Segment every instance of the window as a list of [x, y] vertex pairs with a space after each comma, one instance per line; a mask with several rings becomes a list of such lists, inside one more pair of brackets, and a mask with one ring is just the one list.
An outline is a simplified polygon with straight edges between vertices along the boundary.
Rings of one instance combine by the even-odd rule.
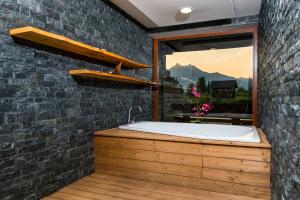
[[165, 71], [163, 74], [161, 92], [161, 120], [166, 121], [179, 121], [201, 123], [222, 123], [243, 124], [247, 125], [252, 123], [252, 104], [253, 56], [252, 35], [248, 34], [241, 34], [237, 35], [186, 40], [165, 42], [164, 45], [171, 46], [174, 52], [165, 56]]

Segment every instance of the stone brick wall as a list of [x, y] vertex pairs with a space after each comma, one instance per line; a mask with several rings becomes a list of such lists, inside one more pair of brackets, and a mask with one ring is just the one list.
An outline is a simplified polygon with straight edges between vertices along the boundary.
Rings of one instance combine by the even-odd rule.
[[271, 176], [272, 188], [272, 195], [274, 200], [295, 200], [300, 199], [300, 2], [296, 0], [264, 0], [262, 6], [260, 15], [259, 40], [259, 65], [258, 69], [259, 89], [259, 121], [262, 128], [268, 135], [268, 137], [272, 144], [272, 172]]
[[[113, 127], [127, 123], [127, 113], [130, 105], [141, 105], [144, 114], [139, 114], [137, 109], [132, 110], [137, 113], [136, 120], [152, 120], [152, 95], [151, 88], [144, 88], [88, 79], [75, 79], [68, 75], [68, 70], [85, 68], [106, 71], [113, 70], [110, 67], [78, 59], [68, 55], [62, 55], [54, 50], [29, 45], [16, 43], [8, 34], [9, 29], [30, 25], [99, 47], [152, 66], [152, 42], [146, 32], [108, 6], [102, 0], [0, 0], [0, 199], [38, 199], [88, 174], [92, 173], [94, 169], [93, 158], [93, 131]], [[152, 78], [152, 69], [135, 70], [123, 69], [123, 73], [148, 80]]]

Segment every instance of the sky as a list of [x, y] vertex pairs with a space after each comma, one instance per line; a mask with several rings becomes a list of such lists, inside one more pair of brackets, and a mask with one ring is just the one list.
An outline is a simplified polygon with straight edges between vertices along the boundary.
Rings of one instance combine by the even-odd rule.
[[247, 78], [252, 77], [253, 63], [253, 47], [246, 47], [226, 49], [219, 49], [203, 51], [178, 52], [176, 52], [174, 54], [166, 56], [166, 64], [167, 70], [178, 63], [182, 65], [186, 65], [190, 64], [194, 65], [200, 69], [207, 72], [211, 73], [216, 72], [230, 76], [238, 78], [242, 77]]

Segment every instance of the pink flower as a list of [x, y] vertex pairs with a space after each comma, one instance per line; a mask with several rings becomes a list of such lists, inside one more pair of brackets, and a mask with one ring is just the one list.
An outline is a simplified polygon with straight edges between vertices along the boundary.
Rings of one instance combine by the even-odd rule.
[[206, 103], [202, 105], [201, 108], [201, 112], [204, 114], [206, 114], [210, 112], [214, 107], [212, 103]]
[[193, 109], [192, 107], [192, 113], [194, 113], [198, 112], [198, 109], [194, 107]]
[[211, 109], [211, 106], [208, 104], [206, 103], [202, 105], [202, 109], [209, 110]]
[[201, 95], [198, 91], [197, 93], [196, 87], [193, 87], [191, 93], [192, 91], [192, 93], [196, 98], [200, 98], [201, 96]]
[[207, 113], [201, 112], [197, 114], [200, 116], [205, 116], [206, 114]]

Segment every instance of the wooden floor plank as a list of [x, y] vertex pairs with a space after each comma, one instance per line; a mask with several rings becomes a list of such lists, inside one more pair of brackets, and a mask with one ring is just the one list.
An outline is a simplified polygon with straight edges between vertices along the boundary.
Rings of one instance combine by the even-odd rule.
[[147, 190], [148, 188], [147, 186], [151, 186], [150, 187], [150, 190], [154, 188], [155, 188], [155, 192], [166, 194], [169, 194], [182, 196], [182, 194], [185, 198], [187, 194], [191, 197], [189, 198], [209, 199], [209, 197], [213, 197], [213, 199], [218, 200], [218, 199], [235, 200], [260, 200], [260, 198], [245, 197], [243, 196], [227, 194], [220, 193], [207, 191], [188, 188], [180, 187], [173, 186], [156, 183], [150, 183], [150, 185], [149, 184], [149, 182], [120, 177], [100, 174], [95, 173], [89, 177], [86, 177], [85, 180], [98, 182], [102, 182], [109, 183], [110, 180], [113, 184], [114, 182], [118, 184], [133, 187], [135, 186], [140, 187], [140, 184], [144, 186], [140, 189]]
[[[167, 200], [171, 198], [180, 200], [183, 196], [186, 199], [192, 199], [203, 200], [207, 199], [205, 196], [201, 197], [194, 195], [183, 194], [180, 192], [161, 192], [162, 188], [156, 185], [151, 185], [149, 188], [149, 185], [142, 182], [138, 184], [128, 182], [120, 180], [118, 182], [116, 181], [111, 181], [103, 179], [98, 179], [92, 178], [94, 179], [90, 179], [82, 180], [80, 183], [84, 185], [88, 183], [93, 183], [95, 188], [96, 187], [103, 188], [103, 187], [112, 189], [116, 191], [129, 193], [132, 194], [146, 196], [150, 197], [150, 199], [165, 199]], [[223, 200], [219, 198], [215, 200]]]
[[63, 193], [71, 195], [75, 195], [81, 197], [82, 197], [88, 200], [92, 199], [95, 200], [101, 199], [102, 200], [125, 200], [123, 199], [131, 200], [131, 198], [126, 198], [126, 196], [122, 197], [114, 196], [114, 194], [110, 194], [106, 191], [101, 192], [93, 191], [86, 191], [88, 190], [78, 188], [77, 184], [75, 184], [70, 187], [63, 188], [60, 192]]
[[99, 194], [110, 194], [117, 197], [135, 200], [143, 199], [144, 200], [150, 200], [155, 198], [150, 198], [150, 193], [145, 193], [142, 191], [138, 191], [130, 192], [130, 189], [124, 189], [116, 187], [110, 185], [109, 187], [104, 187], [108, 185], [106, 185], [102, 183], [88, 182], [81, 182], [74, 188], [76, 189], [83, 190]]
[[44, 197], [43, 200], [59, 200], [61, 199], [50, 196], [46, 196], [48, 197]]
[[165, 174], [143, 171], [130, 169], [120, 168], [109, 166], [104, 166], [98, 165], [100, 166], [96, 166], [96, 173], [106, 174], [112, 176], [119, 176], [131, 179], [135, 179], [139, 180], [154, 183], [152, 182], [168, 185], [187, 188], [223, 193], [238, 195], [253, 197], [258, 198], [263, 198], [270, 199], [270, 188], [232, 183], [220, 181], [216, 181], [205, 179], [201, 179]]
[[170, 200], [168, 199], [177, 200], [246, 200], [263, 200], [263, 199], [247, 197], [238, 195], [225, 194], [194, 189], [161, 184], [121, 177], [99, 174], [94, 173], [94, 174], [85, 177], [49, 196], [46, 197], [42, 200]]
[[[78, 185], [76, 189], [80, 189], [88, 191], [97, 193], [101, 193], [106, 192], [111, 194], [111, 195], [128, 198], [128, 199], [137, 200], [141, 199], [144, 200], [167, 200], [172, 199], [176, 200], [180, 200], [183, 198], [175, 196], [171, 194], [168, 195], [162, 194], [157, 193], [152, 190], [153, 191], [147, 191], [134, 188], [130, 187], [126, 188], [119, 185], [108, 184], [100, 182], [86, 181], [81, 181]], [[185, 197], [185, 199], [190, 200], [198, 200], [198, 198], [189, 198]], [[142, 185], [139, 186], [142, 187]]]
[[125, 187], [127, 186], [131, 188], [126, 191], [130, 192], [131, 189], [134, 193], [136, 190], [145, 191], [149, 193], [150, 191], [152, 199], [179, 199], [181, 200], [182, 198], [187, 199], [207, 200], [211, 199], [218, 200], [224, 200], [224, 198], [219, 197], [212, 195], [209, 194], [209, 192], [203, 191], [202, 193], [194, 194], [189, 192], [191, 191], [185, 191], [183, 192], [179, 190], [182, 188], [176, 188], [171, 189], [172, 187], [169, 188], [164, 185], [160, 184], [153, 184], [153, 186], [151, 182], [150, 188], [146, 182], [135, 183], [135, 182], [132, 183], [131, 181], [121, 180], [111, 182], [100, 178], [101, 179], [96, 178], [98, 179], [94, 179], [86, 180], [99, 184], [103, 184], [104, 181], [108, 186], [113, 187], [110, 185], [116, 184], [116, 183], [120, 186]]
[[59, 192], [57, 192], [51, 195], [51, 197], [57, 198], [63, 200], [71, 200], [69, 199], [76, 200], [91, 200], [88, 198], [77, 196], [74, 194], [70, 194]]

